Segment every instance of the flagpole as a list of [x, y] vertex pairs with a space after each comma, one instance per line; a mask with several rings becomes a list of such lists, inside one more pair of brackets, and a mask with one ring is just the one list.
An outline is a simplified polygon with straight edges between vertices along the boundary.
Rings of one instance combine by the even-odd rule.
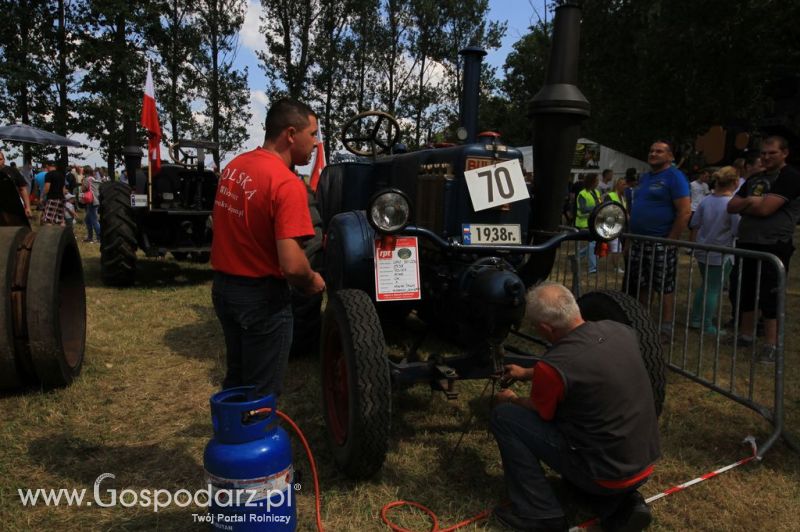
[[148, 177], [147, 182], [148, 204], [148, 210], [152, 209], [152, 156], [148, 141], [148, 146], [147, 150], [148, 154]]

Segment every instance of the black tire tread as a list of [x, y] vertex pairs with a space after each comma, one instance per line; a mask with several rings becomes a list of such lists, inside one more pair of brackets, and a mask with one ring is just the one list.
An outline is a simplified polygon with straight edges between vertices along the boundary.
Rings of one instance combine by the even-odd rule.
[[659, 333], [655, 324], [644, 307], [635, 299], [624, 293], [611, 290], [598, 290], [587, 293], [577, 301], [584, 319], [588, 321], [597, 321], [605, 319], [609, 319], [623, 323], [630, 326], [636, 331], [643, 360], [647, 369], [653, 391], [656, 413], [660, 416], [665, 398], [666, 388], [666, 367]]
[[355, 479], [365, 479], [371, 477], [382, 467], [387, 453], [391, 422], [391, 383], [385, 341], [379, 319], [369, 296], [361, 290], [343, 289], [331, 294], [326, 312], [326, 327], [330, 325], [327, 320], [336, 320], [340, 330], [345, 355], [348, 359], [348, 382], [356, 384], [356, 388], [351, 395], [350, 425], [345, 446], [337, 448], [333, 442], [335, 460], [339, 469], [349, 477]]
[[110, 286], [130, 286], [135, 282], [136, 266], [137, 231], [130, 202], [131, 189], [128, 185], [118, 182], [104, 183], [100, 190], [101, 258], [101, 275], [103, 283]]

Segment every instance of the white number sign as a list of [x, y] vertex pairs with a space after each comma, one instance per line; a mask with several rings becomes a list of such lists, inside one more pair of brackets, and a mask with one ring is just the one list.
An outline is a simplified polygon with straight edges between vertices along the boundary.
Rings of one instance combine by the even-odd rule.
[[465, 177], [474, 211], [479, 211], [505, 204], [528, 199], [529, 195], [518, 159], [508, 161], [464, 172]]

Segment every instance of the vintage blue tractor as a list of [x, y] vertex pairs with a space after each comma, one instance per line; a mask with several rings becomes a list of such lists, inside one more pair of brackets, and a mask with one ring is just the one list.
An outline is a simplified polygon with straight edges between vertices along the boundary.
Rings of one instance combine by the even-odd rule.
[[[347, 162], [326, 167], [316, 192], [324, 231], [324, 274], [328, 288], [328, 300], [321, 326], [321, 363], [324, 409], [329, 441], [339, 470], [354, 478], [366, 478], [380, 470], [388, 448], [393, 389], [424, 382], [454, 398], [456, 380], [498, 377], [505, 362], [530, 367], [538, 359], [533, 353], [503, 345], [524, 317], [526, 289], [549, 275], [559, 246], [567, 240], [614, 239], [623, 231], [626, 215], [621, 205], [612, 202], [599, 205], [590, 218], [589, 229], [578, 232], [560, 230], [562, 202], [581, 121], [589, 115], [589, 104], [576, 86], [580, 8], [566, 1], [556, 11], [553, 48], [546, 83], [532, 103], [534, 118], [534, 179], [532, 183], [520, 171], [521, 154], [492, 133], [478, 133], [477, 126], [481, 49], [467, 48], [461, 52], [464, 59], [462, 125], [458, 132], [460, 144], [408, 153], [393, 153], [400, 129], [395, 119], [383, 112], [364, 112], [345, 124], [342, 141], [355, 154], [372, 157], [370, 162]], [[664, 363], [656, 329], [640, 304], [622, 293], [605, 291], [588, 293], [579, 301], [586, 319], [613, 319], [630, 324], [639, 332], [643, 356], [651, 377], [659, 412], [664, 398]], [[405, 323], [410, 312], [430, 328], [456, 342], [463, 350], [450, 356], [438, 355], [421, 360], [414, 344], [401, 358], [389, 357], [384, 332], [387, 327]]]

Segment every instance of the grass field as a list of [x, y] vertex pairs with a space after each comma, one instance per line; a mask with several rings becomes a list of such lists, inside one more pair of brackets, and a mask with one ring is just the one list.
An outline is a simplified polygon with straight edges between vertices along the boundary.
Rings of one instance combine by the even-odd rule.
[[[210, 271], [207, 266], [181, 265], [173, 261], [141, 260], [137, 286], [122, 290], [103, 287], [99, 280], [99, 251], [96, 244], [81, 244], [87, 287], [88, 324], [87, 347], [82, 376], [66, 390], [0, 395], [3, 418], [0, 435], [0, 530], [188, 530], [202, 527], [192, 519], [202, 509], [170, 507], [155, 513], [149, 508], [22, 506], [17, 489], [34, 488], [86, 488], [89, 499], [97, 476], [107, 472], [117, 477], [103, 481], [103, 490], [200, 489], [203, 483], [202, 451], [212, 432], [207, 398], [219, 388], [224, 358], [223, 339], [210, 302]], [[296, 420], [308, 436], [320, 468], [323, 520], [328, 531], [386, 530], [379, 517], [382, 505], [397, 499], [415, 500], [432, 508], [446, 527], [494, 505], [504, 497], [500, 459], [494, 441], [487, 433], [488, 397], [480, 397], [484, 382], [459, 382], [460, 398], [451, 402], [421, 386], [394, 395], [390, 452], [382, 472], [369, 482], [353, 483], [336, 472], [325, 444], [317, 361], [313, 356], [291, 360], [282, 409]], [[779, 441], [760, 463], [752, 463], [652, 504], [655, 530], [795, 530], [800, 512], [800, 457]], [[750, 433], [762, 441], [770, 434], [770, 425], [751, 411], [670, 372], [665, 408], [660, 419], [663, 455], [653, 479], [641, 491], [648, 496], [749, 455], [741, 440]], [[797, 340], [800, 329], [800, 276], [796, 267], [789, 284], [786, 361], [786, 417], [788, 430], [800, 434], [800, 375]], [[295, 450], [295, 467], [301, 471], [302, 490], [299, 494], [299, 530], [313, 530], [313, 494], [309, 468], [298, 446]], [[396, 514], [397, 523], [413, 530], [429, 530], [429, 523], [420, 513], [402, 510]], [[576, 524], [591, 516], [586, 510], [571, 504], [568, 508], [570, 522]], [[452, 451], [470, 414], [475, 416], [457, 453]], [[493, 522], [482, 521], [465, 530], [496, 530]], [[560, 482], [553, 480], [558, 493], [565, 493]]]

